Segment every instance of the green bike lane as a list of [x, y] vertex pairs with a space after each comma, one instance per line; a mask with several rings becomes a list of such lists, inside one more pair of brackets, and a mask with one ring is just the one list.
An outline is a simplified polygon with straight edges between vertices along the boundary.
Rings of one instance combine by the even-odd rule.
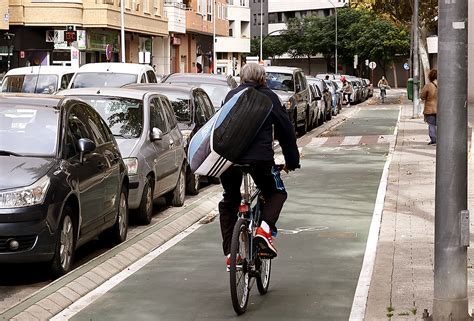
[[[278, 223], [279, 233], [275, 241], [280, 254], [273, 262], [269, 292], [264, 296], [259, 295], [255, 284], [252, 289], [247, 312], [238, 318], [232, 308], [229, 289], [229, 276], [225, 269], [225, 259], [222, 253], [220, 232], [218, 219], [208, 224], [195, 226], [196, 230], [106, 292], [92, 299], [73, 316], [71, 320], [225, 320], [237, 318], [245, 320], [348, 320], [360, 272], [379, 184], [389, 148], [389, 144], [365, 144], [361, 139], [359, 144], [322, 146], [310, 142], [302, 148], [302, 170], [282, 175], [289, 194]], [[399, 108], [377, 108], [371, 107], [362, 109], [332, 132], [332, 136], [392, 135], [397, 121]]]

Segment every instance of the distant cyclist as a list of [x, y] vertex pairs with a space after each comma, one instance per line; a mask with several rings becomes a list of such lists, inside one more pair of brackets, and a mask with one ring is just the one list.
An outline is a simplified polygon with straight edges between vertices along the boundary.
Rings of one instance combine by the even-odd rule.
[[[277, 95], [266, 86], [266, 76], [264, 67], [255, 63], [248, 63], [241, 70], [241, 84], [236, 88], [228, 93], [225, 99], [225, 103], [237, 93], [246, 88], [251, 87], [270, 98], [273, 104], [272, 112], [263, 124], [247, 151], [242, 156], [238, 163], [251, 165], [250, 173], [256, 185], [260, 188], [264, 201], [261, 226], [256, 229], [255, 241], [260, 253], [268, 257], [277, 257], [277, 250], [273, 242], [272, 234], [277, 232], [276, 224], [287, 195], [286, 191], [280, 176], [279, 170], [275, 168], [273, 145], [273, 136], [279, 141], [285, 160], [284, 171], [290, 171], [299, 167], [299, 153], [296, 142], [296, 136], [286, 110], [282, 105]], [[227, 266], [230, 266], [230, 252], [233, 229], [238, 217], [237, 215], [241, 201], [241, 194], [240, 189], [243, 175], [238, 167], [231, 167], [220, 176], [224, 191], [223, 198], [219, 204], [220, 222], [223, 241], [223, 251], [227, 258]], [[233, 145], [239, 142], [228, 142]]]
[[378, 85], [377, 85], [380, 90], [380, 94], [383, 102], [386, 95], [386, 90], [390, 88], [389, 84], [385, 77], [383, 75], [382, 78], [379, 80]]

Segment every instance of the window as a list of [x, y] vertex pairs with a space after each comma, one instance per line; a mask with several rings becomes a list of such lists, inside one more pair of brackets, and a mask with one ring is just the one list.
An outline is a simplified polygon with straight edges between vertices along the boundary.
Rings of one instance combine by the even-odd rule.
[[194, 111], [195, 119], [195, 123], [199, 125], [203, 125], [206, 121], [206, 118], [203, 111], [203, 105], [204, 103], [200, 94], [198, 93], [197, 93], [194, 98], [194, 104], [195, 108]]
[[147, 83], [146, 74], [144, 74], [146, 73], [142, 74], [141, 78], [140, 83]]
[[212, 21], [212, 2], [217, 0], [208, 0], [207, 5], [207, 19], [208, 21]]
[[165, 117], [163, 113], [163, 109], [159, 98], [152, 98], [150, 102], [150, 128], [155, 128], [155, 127], [159, 129], [164, 133], [168, 133], [169, 131], [168, 125], [166, 121]]
[[145, 73], [147, 74], [148, 82], [151, 83], [157, 83], [156, 75], [155, 74], [152, 70], [149, 70]]
[[174, 111], [171, 107], [169, 100], [163, 97], [161, 99], [162, 104], [164, 108], [168, 124], [169, 124], [170, 129], [174, 129], [177, 125], [177, 121], [175, 116]]
[[161, 0], [153, 0], [154, 14], [154, 15], [159, 16], [163, 15], [162, 14], [161, 5]]
[[213, 105], [210, 99], [206, 93], [204, 92], [201, 93], [203, 101], [204, 102], [203, 109], [207, 119], [210, 119], [215, 112], [214, 109]]
[[218, 3], [217, 14], [218, 14], [218, 18], [221, 19], [222, 17], [221, 12], [222, 8], [221, 3]]
[[229, 31], [229, 36], [232, 37], [233, 37], [233, 29], [230, 28]]

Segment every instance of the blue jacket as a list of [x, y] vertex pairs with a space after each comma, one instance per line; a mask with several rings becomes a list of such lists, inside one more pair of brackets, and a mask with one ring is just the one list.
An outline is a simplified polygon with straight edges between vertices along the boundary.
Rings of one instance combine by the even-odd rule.
[[264, 94], [271, 99], [273, 106], [271, 113], [256, 135], [252, 144], [242, 157], [240, 162], [267, 161], [274, 162], [273, 137], [273, 131], [274, 129], [275, 139], [278, 140], [282, 149], [286, 165], [289, 170], [293, 170], [299, 167], [299, 153], [297, 145], [295, 132], [286, 110], [282, 105], [277, 95], [270, 89], [266, 86], [260, 86], [255, 83], [244, 83], [229, 92], [226, 97], [224, 103], [228, 101], [233, 95], [246, 88], [253, 87], [260, 92]]

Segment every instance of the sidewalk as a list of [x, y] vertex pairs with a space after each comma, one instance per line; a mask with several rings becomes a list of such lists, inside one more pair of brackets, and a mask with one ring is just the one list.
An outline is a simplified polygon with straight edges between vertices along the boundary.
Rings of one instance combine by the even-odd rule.
[[[436, 147], [427, 145], [429, 140], [427, 126], [422, 119], [412, 119], [412, 106], [405, 99], [398, 129], [398, 135], [389, 172], [387, 190], [382, 218], [376, 257], [365, 315], [365, 321], [396, 320], [421, 320], [424, 308], [432, 314], [433, 308], [434, 237]], [[472, 268], [473, 252], [472, 246], [468, 251], [468, 297], [474, 297], [474, 272]], [[469, 208], [474, 198], [473, 185], [469, 181]], [[474, 173], [474, 167], [469, 162], [469, 173]], [[473, 223], [471, 219], [471, 232], [473, 229]]]

